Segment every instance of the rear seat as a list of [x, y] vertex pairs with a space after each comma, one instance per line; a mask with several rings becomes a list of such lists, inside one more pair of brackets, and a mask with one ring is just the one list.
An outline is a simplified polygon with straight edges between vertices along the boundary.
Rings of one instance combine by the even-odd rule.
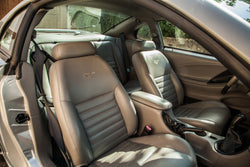
[[124, 87], [129, 94], [135, 91], [141, 90], [141, 87], [138, 80], [129, 80], [126, 74], [124, 59], [120, 49], [117, 45], [110, 41], [103, 41], [99, 42], [92, 42], [95, 47], [96, 47], [97, 55], [101, 56], [113, 69], [117, 75]]
[[125, 71], [124, 66], [124, 64], [121, 53], [118, 47], [117, 47], [112, 43], [114, 42], [106, 41], [98, 41], [96, 42], [92, 42], [96, 49], [96, 54], [102, 57], [112, 68], [122, 83], [124, 84], [126, 81], [127, 80]]
[[[126, 73], [124, 62], [124, 60], [121, 49], [119, 48], [117, 43], [113, 41], [92, 41], [93, 46], [95, 46], [97, 55], [98, 55], [104, 59], [112, 68], [120, 80], [124, 87], [128, 93], [129, 94], [135, 91], [141, 90], [141, 88], [138, 80], [128, 80]], [[46, 63], [46, 68], [43, 69], [43, 85], [45, 93], [46, 93], [48, 102], [52, 103], [51, 93], [50, 86], [48, 78], [48, 72], [50, 65], [54, 62], [50, 61]], [[56, 43], [40, 43], [42, 44], [38, 44], [41, 49], [45, 51], [50, 55], [52, 55], [52, 50]]]

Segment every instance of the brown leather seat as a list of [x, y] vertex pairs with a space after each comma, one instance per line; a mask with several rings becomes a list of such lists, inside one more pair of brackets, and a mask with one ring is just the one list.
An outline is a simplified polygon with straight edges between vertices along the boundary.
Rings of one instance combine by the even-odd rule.
[[51, 66], [50, 73], [50, 80], [54, 105], [56, 113], [62, 132], [64, 143], [74, 165], [79, 166], [87, 165], [94, 166], [196, 166], [196, 159], [193, 150], [187, 142], [179, 137], [167, 134], [161, 134], [135, 138], [130, 137], [136, 133], [138, 123], [137, 118], [137, 114], [131, 101], [112, 69], [105, 61], [95, 54], [95, 50], [91, 43], [87, 42], [76, 42], [70, 43], [59, 44], [53, 48], [53, 56], [57, 61]]
[[[138, 80], [131, 80], [127, 77], [125, 67], [124, 60], [122, 52], [119, 48], [119, 46], [116, 42], [115, 38], [113, 38], [109, 37], [109, 40], [99, 41], [97, 41], [89, 39], [96, 49], [96, 53], [108, 63], [112, 68], [121, 82], [125, 89], [129, 94], [135, 91], [138, 91], [142, 89]], [[43, 78], [44, 76], [44, 81], [43, 85], [47, 96], [47, 100], [51, 103], [53, 103], [51, 96], [50, 84], [47, 82], [48, 78], [48, 72], [47, 72], [53, 62], [48, 59], [49, 60], [45, 63], [46, 69], [44, 69]], [[54, 42], [48, 43], [50, 42], [41, 42], [43, 43], [38, 45], [50, 55], [53, 57], [52, 54], [52, 50], [53, 48], [56, 44]], [[74, 41], [73, 39], [70, 40]], [[46, 39], [43, 40], [46, 41]]]
[[150, 41], [129, 41], [132, 50], [134, 54], [132, 58], [132, 61], [143, 91], [159, 96], [170, 101], [173, 105], [174, 112], [177, 117], [182, 121], [198, 127], [204, 128], [206, 130], [212, 132], [216, 134], [222, 134], [224, 128], [229, 120], [230, 116], [230, 112], [226, 106], [222, 103], [218, 101], [203, 101], [186, 105], [182, 105], [183, 103], [184, 93], [183, 88], [179, 80], [166, 57], [159, 51], [155, 50], [155, 46], [154, 42]]
[[138, 80], [129, 80], [129, 79], [126, 74], [124, 58], [123, 57], [122, 50], [119, 49], [118, 44], [113, 41], [95, 41], [91, 43], [95, 46], [97, 52], [95, 53], [98, 55], [106, 61], [112, 68], [118, 77], [125, 89], [129, 94], [133, 92], [141, 90], [141, 88], [140, 84]]

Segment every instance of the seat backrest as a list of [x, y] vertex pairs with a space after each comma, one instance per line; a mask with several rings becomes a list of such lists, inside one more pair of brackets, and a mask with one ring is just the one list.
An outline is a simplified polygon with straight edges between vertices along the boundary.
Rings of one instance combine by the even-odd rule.
[[[92, 41], [91, 43], [95, 46], [96, 50], [96, 54], [98, 55], [106, 61], [112, 68], [121, 82], [123, 84], [127, 82], [126, 72], [124, 67], [123, 56], [120, 51], [118, 46], [112, 41]], [[44, 65], [43, 72], [43, 88], [46, 94], [47, 101], [51, 103], [53, 103], [52, 96], [51, 98], [51, 93], [50, 84], [48, 80], [49, 78], [48, 74], [50, 66], [54, 63], [52, 61], [48, 59]], [[38, 46], [43, 50], [47, 52], [51, 57], [52, 55], [52, 50], [56, 44], [54, 43], [43, 43]]]
[[173, 108], [177, 107], [178, 105], [182, 104], [183, 100], [184, 93], [183, 92], [183, 88], [180, 82], [166, 57], [159, 51], [155, 49], [155, 45], [153, 41], [133, 41], [131, 45], [131, 52], [133, 52], [132, 61], [143, 91], [156, 95], [168, 100], [173, 104]]
[[125, 69], [124, 67], [123, 56], [117, 45], [114, 42], [110, 41], [95, 41], [91, 43], [93, 43], [95, 47], [97, 52], [96, 53], [106, 61], [112, 68], [118, 77], [120, 79], [121, 83], [125, 83], [127, 81]]
[[90, 42], [73, 42], [71, 43], [67, 43], [59, 44], [54, 47], [52, 52], [53, 56], [57, 61], [50, 67], [50, 80], [54, 106], [55, 106], [55, 110], [61, 129], [65, 146], [71, 157], [74, 165], [79, 166], [88, 164], [101, 155], [105, 153], [135, 133], [137, 126], [137, 119], [133, 104], [125, 92], [120, 82], [111, 68], [105, 61], [95, 54], [95, 49]]

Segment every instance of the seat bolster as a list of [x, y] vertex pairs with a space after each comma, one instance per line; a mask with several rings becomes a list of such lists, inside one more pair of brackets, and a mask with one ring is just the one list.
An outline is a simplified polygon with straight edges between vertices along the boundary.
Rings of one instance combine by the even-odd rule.
[[123, 87], [122, 87], [120, 83], [115, 89], [114, 93], [115, 95], [116, 101], [118, 105], [124, 120], [128, 135], [130, 136], [134, 134], [136, 131], [138, 123], [135, 107], [134, 106], [131, 99], [128, 96], [126, 92]]
[[53, 102], [56, 109], [56, 113], [61, 129], [65, 146], [71, 157], [74, 165], [85, 165], [89, 163], [93, 158], [92, 153], [93, 155], [92, 150], [86, 134], [84, 133], [85, 131], [81, 123], [81, 121], [77, 115], [77, 112], [71, 101], [64, 100], [60, 100], [64, 98], [62, 98], [62, 90], [63, 90], [61, 86], [62, 81], [58, 74], [58, 68], [55, 67], [57, 66], [52, 66], [50, 72], [50, 81], [53, 98]]
[[188, 155], [192, 157], [196, 164], [196, 157], [192, 148], [188, 143], [187, 141], [177, 136], [176, 136], [169, 134], [156, 134], [154, 135], [146, 136], [134, 138], [128, 139], [131, 141], [135, 143], [138, 143], [146, 145], [154, 146], [160, 148], [167, 148], [172, 149], [177, 151]]
[[175, 88], [178, 100], [178, 105], [182, 105], [183, 103], [184, 96], [184, 92], [183, 87], [179, 79], [176, 74], [172, 69], [170, 73], [171, 80]]
[[148, 67], [147, 66], [143, 56], [141, 53], [135, 53], [137, 54], [133, 55], [132, 60], [133, 65], [137, 74], [138, 79], [141, 85], [143, 91], [156, 95], [160, 97], [162, 97], [161, 93], [159, 91], [155, 85], [157, 85], [156, 84], [153, 79], [152, 76], [150, 76]]

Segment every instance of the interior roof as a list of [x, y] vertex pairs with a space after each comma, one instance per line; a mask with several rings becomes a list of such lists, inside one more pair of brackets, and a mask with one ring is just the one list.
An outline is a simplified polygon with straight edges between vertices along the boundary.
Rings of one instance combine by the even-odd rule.
[[123, 13], [130, 16], [134, 16], [135, 17], [143, 20], [148, 19], [152, 19], [157, 20], [161, 19], [161, 17], [155, 13], [147, 9], [140, 6], [134, 2], [130, 0], [67, 0], [69, 1], [63, 2], [52, 3], [46, 6], [50, 8], [53, 7], [54, 7], [60, 4], [61, 5], [65, 4], [80, 5], [85, 6], [98, 8], [111, 10]]

